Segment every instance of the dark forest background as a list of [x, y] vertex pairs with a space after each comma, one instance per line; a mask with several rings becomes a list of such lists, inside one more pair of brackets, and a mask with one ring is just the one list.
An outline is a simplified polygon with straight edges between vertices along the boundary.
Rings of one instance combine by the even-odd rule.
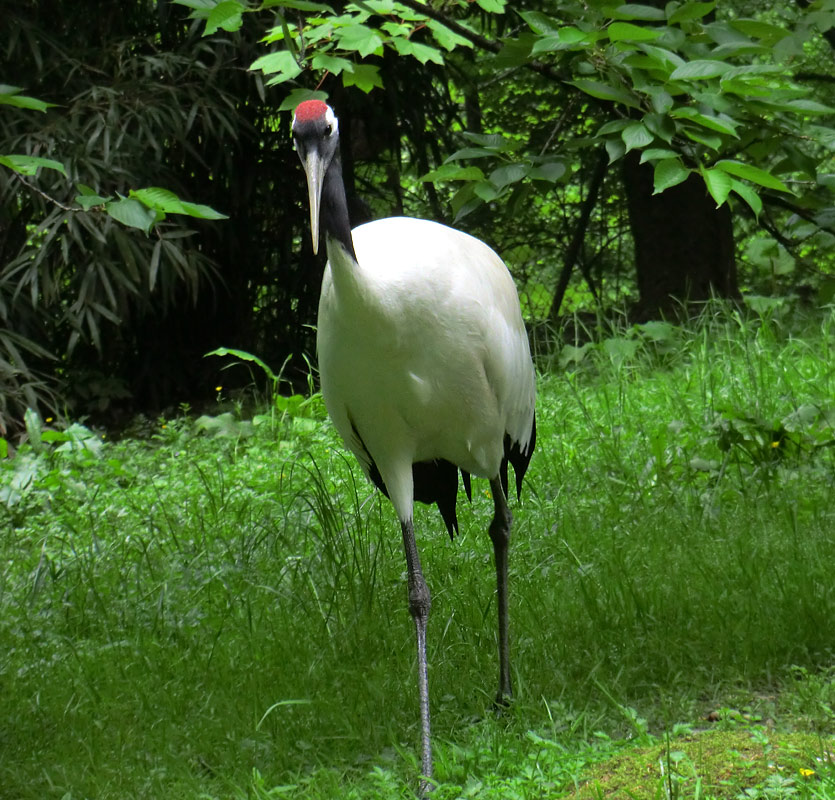
[[27, 408], [115, 425], [134, 416], [213, 400], [219, 383], [231, 391], [252, 381], [247, 369], [219, 372], [224, 362], [203, 356], [220, 345], [255, 353], [292, 382], [304, 382], [314, 357], [315, 319], [323, 260], [312, 253], [302, 172], [288, 133], [293, 105], [314, 90], [326, 95], [339, 116], [345, 175], [356, 223], [398, 213], [438, 219], [481, 237], [504, 257], [517, 281], [524, 313], [538, 350], [559, 347], [561, 331], [576, 337], [577, 322], [614, 316], [640, 321], [687, 313], [712, 296], [762, 303], [828, 304], [835, 295], [832, 97], [835, 10], [829, 2], [623, 4], [553, 2], [340, 5], [202, 0], [0, 2], [0, 425], [14, 430]]

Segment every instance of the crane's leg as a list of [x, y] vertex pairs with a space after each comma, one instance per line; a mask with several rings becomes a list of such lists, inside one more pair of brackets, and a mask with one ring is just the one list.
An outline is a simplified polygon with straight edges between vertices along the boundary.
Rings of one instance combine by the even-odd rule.
[[489, 480], [494, 503], [494, 516], [489, 528], [489, 535], [493, 543], [497, 581], [497, 595], [499, 646], [499, 687], [495, 703], [500, 706], [506, 705], [512, 696], [512, 689], [510, 673], [508, 601], [508, 549], [512, 516], [508, 507], [500, 477]]
[[415, 539], [412, 519], [401, 523], [407, 566], [409, 609], [416, 626], [419, 696], [420, 694], [420, 712], [422, 732], [421, 739], [421, 751], [422, 777], [419, 792], [421, 797], [433, 788], [427, 779], [432, 778], [432, 756], [430, 734], [430, 718], [428, 688], [428, 672], [426, 652], [426, 627], [431, 604], [430, 592], [423, 576]]

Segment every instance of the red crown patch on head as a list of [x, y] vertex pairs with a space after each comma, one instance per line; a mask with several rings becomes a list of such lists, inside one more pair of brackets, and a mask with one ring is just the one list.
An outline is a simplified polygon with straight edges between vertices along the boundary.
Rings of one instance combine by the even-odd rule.
[[327, 113], [328, 108], [327, 104], [320, 100], [309, 100], [303, 102], [298, 105], [295, 111], [295, 120], [299, 122], [306, 122], [321, 118]]

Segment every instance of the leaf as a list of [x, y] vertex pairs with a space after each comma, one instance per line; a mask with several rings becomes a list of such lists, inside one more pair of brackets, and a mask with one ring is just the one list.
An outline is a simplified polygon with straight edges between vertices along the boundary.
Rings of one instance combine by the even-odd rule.
[[538, 34], [551, 33], [556, 33], [561, 26], [560, 22], [537, 11], [518, 11], [519, 15], [529, 26], [533, 32]]
[[639, 42], [652, 40], [658, 38], [662, 32], [654, 28], [640, 26], [625, 22], [614, 22], [608, 27], [607, 32], [610, 41], [635, 41]]
[[658, 161], [655, 165], [654, 172], [654, 189], [653, 194], [657, 194], [686, 180], [692, 172], [684, 166], [677, 157]]
[[660, 21], [665, 19], [665, 14], [663, 9], [651, 6], [639, 4], [624, 4], [616, 7], [604, 9], [605, 11], [612, 19], [623, 20], [635, 20]]
[[440, 51], [433, 47], [412, 41], [404, 37], [392, 38], [392, 43], [397, 51], [401, 55], [408, 55], [417, 59], [420, 63], [425, 64], [429, 61], [440, 65], [444, 64], [443, 56]]
[[261, 71], [266, 75], [270, 75], [278, 73], [278, 78], [270, 80], [270, 83], [276, 83], [292, 79], [301, 73], [302, 69], [297, 62], [293, 54], [288, 50], [283, 50], [270, 53], [259, 58], [249, 66], [250, 71]]
[[636, 99], [627, 91], [602, 82], [589, 79], [578, 79], [573, 81], [565, 82], [574, 86], [589, 95], [597, 98], [614, 102], [618, 102], [633, 108], [641, 108]]
[[718, 136], [713, 136], [705, 134], [689, 126], [683, 126], [681, 130], [686, 137], [711, 149], [718, 151], [722, 145], [722, 139]]
[[204, 204], [198, 204], [186, 201], [182, 201], [182, 209], [181, 213], [195, 218], [213, 220], [228, 219], [227, 215], [223, 214]]
[[674, 118], [685, 118], [711, 130], [712, 130], [739, 138], [735, 128], [738, 123], [726, 116], [718, 117], [699, 113], [691, 107], [681, 107], [670, 112], [670, 116]]
[[431, 31], [433, 36], [439, 45], [448, 51], [454, 50], [457, 46], [474, 47], [472, 42], [456, 33], [450, 30], [444, 25], [434, 20], [429, 20], [426, 25]]
[[757, 218], [758, 218], [763, 206], [762, 201], [757, 193], [749, 186], [732, 178], [732, 190], [747, 203], [754, 213]]
[[708, 191], [716, 202], [718, 208], [724, 203], [733, 187], [732, 179], [729, 174], [719, 169], [708, 169], [701, 167], [700, 172], [705, 182]]
[[375, 88], [383, 88], [383, 83], [379, 67], [371, 64], [355, 64], [352, 72], [343, 72], [342, 75], [343, 86], [347, 87], [351, 86], [355, 86], [367, 94]]
[[365, 25], [354, 23], [334, 30], [334, 37], [339, 41], [339, 46], [346, 50], [358, 52], [360, 56], [364, 58], [374, 54], [381, 54], [384, 42], [377, 31]]
[[498, 168], [491, 173], [489, 179], [492, 184], [498, 188], [503, 188], [508, 185], [519, 181], [526, 177], [530, 169], [530, 165], [518, 163], [505, 165]]
[[244, 8], [242, 4], [236, 0], [221, 0], [211, 11], [206, 20], [206, 24], [203, 36], [210, 35], [221, 29], [231, 32], [239, 30], [242, 24], [242, 15]]
[[485, 12], [498, 14], [503, 12], [506, 4], [506, 0], [476, 0], [477, 3]]
[[785, 26], [778, 26], [758, 20], [750, 19], [736, 19], [729, 22], [730, 26], [748, 36], [760, 40], [765, 44], [771, 46], [775, 44], [782, 39], [791, 34], [791, 29]]
[[670, 75], [671, 80], [684, 80], [709, 79], [723, 75], [731, 69], [731, 65], [724, 62], [705, 59], [697, 59], [688, 62], [676, 68]]
[[654, 137], [646, 127], [640, 123], [633, 123], [623, 130], [621, 134], [621, 138], [626, 146], [626, 152], [636, 149], [640, 149], [652, 143]]
[[5, 91], [0, 91], [0, 104], [3, 104], [15, 107], [45, 112], [48, 107], [55, 107], [55, 104], [46, 102], [33, 97], [19, 94], [21, 89], [3, 84], [0, 89]]
[[78, 195], [74, 198], [75, 202], [79, 205], [86, 211], [94, 207], [102, 205], [109, 201], [111, 197], [103, 197], [94, 193], [92, 194], [82, 194]]
[[340, 74], [344, 71], [353, 72], [355, 65], [350, 60], [325, 53], [318, 53], [311, 59], [311, 65], [314, 69], [327, 71], [333, 74]]
[[677, 8], [676, 7], [668, 17], [669, 24], [677, 24], [683, 22], [702, 18], [714, 10], [715, 6], [715, 2], [687, 2]]
[[733, 160], [721, 160], [715, 164], [715, 167], [736, 177], [742, 178], [767, 188], [790, 193], [790, 189], [779, 179], [775, 177], [765, 170], [745, 163]]
[[664, 148], [649, 148], [642, 151], [640, 159], [640, 163], [644, 163], [647, 161], [653, 161], [669, 159], [678, 157], [678, 153], [672, 150]]
[[625, 145], [621, 139], [607, 139], [604, 145], [609, 157], [609, 164], [613, 163], [622, 157], [626, 151]]
[[66, 171], [64, 165], [60, 162], [50, 159], [25, 155], [12, 155], [0, 155], [0, 163], [18, 173], [31, 176], [36, 174], [38, 168], [45, 168], [55, 170], [66, 176]]
[[532, 180], [542, 180], [554, 183], [560, 179], [566, 172], [566, 167], [564, 163], [559, 161], [554, 161], [541, 164], [536, 166], [530, 171], [529, 176]]
[[423, 182], [433, 181], [456, 180], [484, 180], [484, 174], [479, 168], [472, 166], [467, 167], [451, 163], [447, 163], [421, 177], [419, 180]]
[[108, 202], [105, 206], [106, 213], [117, 221], [127, 226], [141, 229], [147, 233], [156, 220], [156, 212], [150, 209], [134, 198], [121, 198], [120, 200]]

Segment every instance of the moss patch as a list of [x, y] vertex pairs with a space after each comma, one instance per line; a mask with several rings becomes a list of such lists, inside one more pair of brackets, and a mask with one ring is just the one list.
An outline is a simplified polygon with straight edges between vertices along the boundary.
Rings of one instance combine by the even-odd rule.
[[743, 790], [766, 786], [791, 785], [815, 780], [822, 761], [832, 764], [835, 745], [832, 738], [802, 733], [776, 734], [759, 730], [703, 732], [652, 746], [636, 748], [595, 766], [581, 782], [579, 789], [569, 796], [578, 800], [606, 798], [632, 798], [639, 800], [661, 797], [691, 797], [736, 798]]

